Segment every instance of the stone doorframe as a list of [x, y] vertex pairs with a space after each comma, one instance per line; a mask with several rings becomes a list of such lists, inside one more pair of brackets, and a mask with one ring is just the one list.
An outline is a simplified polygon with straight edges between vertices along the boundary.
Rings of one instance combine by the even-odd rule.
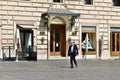
[[[63, 16], [65, 17], [61, 16], [50, 16], [49, 20], [48, 21], [48, 28], [50, 28], [50, 25], [53, 24], [63, 24], [67, 26], [65, 26], [66, 28], [66, 49], [67, 49], [67, 44], [68, 46], [67, 42], [68, 38], [67, 40], [68, 36], [68, 32], [69, 33], [67, 29], [69, 26], [69, 22], [67, 22], [69, 18], [68, 16]], [[48, 31], [48, 36], [47, 34], [48, 38], [48, 56], [47, 56], [49, 60], [51, 58], [50, 53], [50, 46], [49, 48], [50, 44], [50, 36], [49, 38], [50, 34], [50, 31]], [[66, 57], [67, 57], [67, 56], [66, 55]], [[66, 50], [66, 51], [67, 51], [67, 50]]]

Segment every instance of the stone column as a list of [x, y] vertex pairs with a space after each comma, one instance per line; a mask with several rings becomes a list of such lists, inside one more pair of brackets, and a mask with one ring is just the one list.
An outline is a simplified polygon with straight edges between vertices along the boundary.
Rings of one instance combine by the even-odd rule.
[[50, 57], [50, 32], [51, 28], [49, 27], [48, 26], [47, 33], [47, 38], [48, 40], [47, 47], [48, 45], [47, 49], [48, 47], [47, 54], [47, 59], [51, 58]]

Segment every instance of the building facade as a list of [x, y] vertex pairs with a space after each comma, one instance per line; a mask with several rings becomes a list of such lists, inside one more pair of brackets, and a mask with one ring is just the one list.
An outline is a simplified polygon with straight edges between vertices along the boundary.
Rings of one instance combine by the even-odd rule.
[[[18, 57], [22, 56], [22, 59], [28, 59], [26, 58], [32, 59], [31, 56], [36, 56], [37, 60], [42, 59], [63, 59], [68, 58], [67, 51], [69, 44], [71, 40], [75, 42], [77, 44], [79, 51], [79, 55], [76, 57], [79, 59], [115, 59], [120, 57], [120, 1], [118, 0], [0, 0], [0, 57], [2, 60], [4, 56], [14, 57], [18, 56]], [[8, 48], [14, 50], [10, 53], [10, 55], [5, 52], [4, 50], [6, 46], [13, 46]]]

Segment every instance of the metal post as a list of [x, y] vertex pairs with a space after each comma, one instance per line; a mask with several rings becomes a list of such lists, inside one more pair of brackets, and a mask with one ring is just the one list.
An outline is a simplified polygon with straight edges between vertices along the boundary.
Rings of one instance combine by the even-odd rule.
[[4, 45], [2, 48], [3, 60], [4, 62], [4, 54], [5, 56], [4, 51]]
[[31, 47], [29, 45], [29, 61], [31, 58], [31, 50], [30, 49]]
[[48, 49], [49, 51], [48, 46], [49, 48], [48, 43], [48, 28], [47, 31], [47, 61], [48, 59], [48, 54], [49, 52]]
[[48, 18], [47, 21], [47, 61], [48, 59], [48, 53], [49, 53], [48, 49], [49, 51], [48, 46], [49, 48], [48, 44], [49, 40], [48, 39], [49, 34], [48, 36]]
[[9, 62], [10, 60], [10, 45], [9, 47]]

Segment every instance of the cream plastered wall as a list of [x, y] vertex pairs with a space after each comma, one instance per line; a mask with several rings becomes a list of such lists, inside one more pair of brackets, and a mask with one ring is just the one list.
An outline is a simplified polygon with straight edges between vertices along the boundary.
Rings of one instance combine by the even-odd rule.
[[[103, 58], [105, 59], [109, 59], [110, 57], [110, 27], [119, 27], [120, 23], [120, 7], [118, 6], [113, 6], [112, 4], [112, 0], [94, 0], [94, 1], [93, 5], [86, 5], [84, 4], [84, 0], [76, 0], [70, 1], [65, 0], [64, 3], [61, 3], [59, 4], [64, 6], [70, 10], [76, 13], [76, 12], [81, 14], [79, 18], [80, 29], [83, 25], [89, 26], [90, 25], [96, 25], [97, 29], [97, 36], [98, 36], [96, 40], [98, 41], [98, 39], [104, 32], [104, 45], [103, 50], [104, 50], [103, 54]], [[60, 3], [52, 3], [54, 2], [51, 0], [32, 0], [28, 1], [12, 0], [0, 0], [0, 18], [2, 21], [3, 26], [2, 27], [1, 39], [2, 45], [6, 45], [8, 44], [13, 45], [13, 21], [18, 22], [16, 21], [23, 21], [20, 23], [26, 23], [26, 22], [30, 23], [34, 22], [34, 23], [40, 18], [42, 13], [46, 12], [51, 5], [56, 5]], [[48, 45], [42, 45], [40, 42], [41, 37], [39, 33], [40, 33], [40, 30], [37, 30], [37, 39], [36, 43], [37, 41], [38, 54], [42, 54], [39, 51], [39, 50], [46, 49]], [[47, 44], [47, 32], [46, 31], [44, 36], [45, 38], [45, 43]], [[12, 16], [14, 16], [14, 20], [12, 18]], [[44, 28], [41, 30], [45, 30]], [[39, 25], [38, 23], [37, 26]], [[10, 19], [10, 23], [9, 21]], [[67, 25], [66, 27], [68, 27]], [[81, 31], [80, 32], [81, 34]]]

